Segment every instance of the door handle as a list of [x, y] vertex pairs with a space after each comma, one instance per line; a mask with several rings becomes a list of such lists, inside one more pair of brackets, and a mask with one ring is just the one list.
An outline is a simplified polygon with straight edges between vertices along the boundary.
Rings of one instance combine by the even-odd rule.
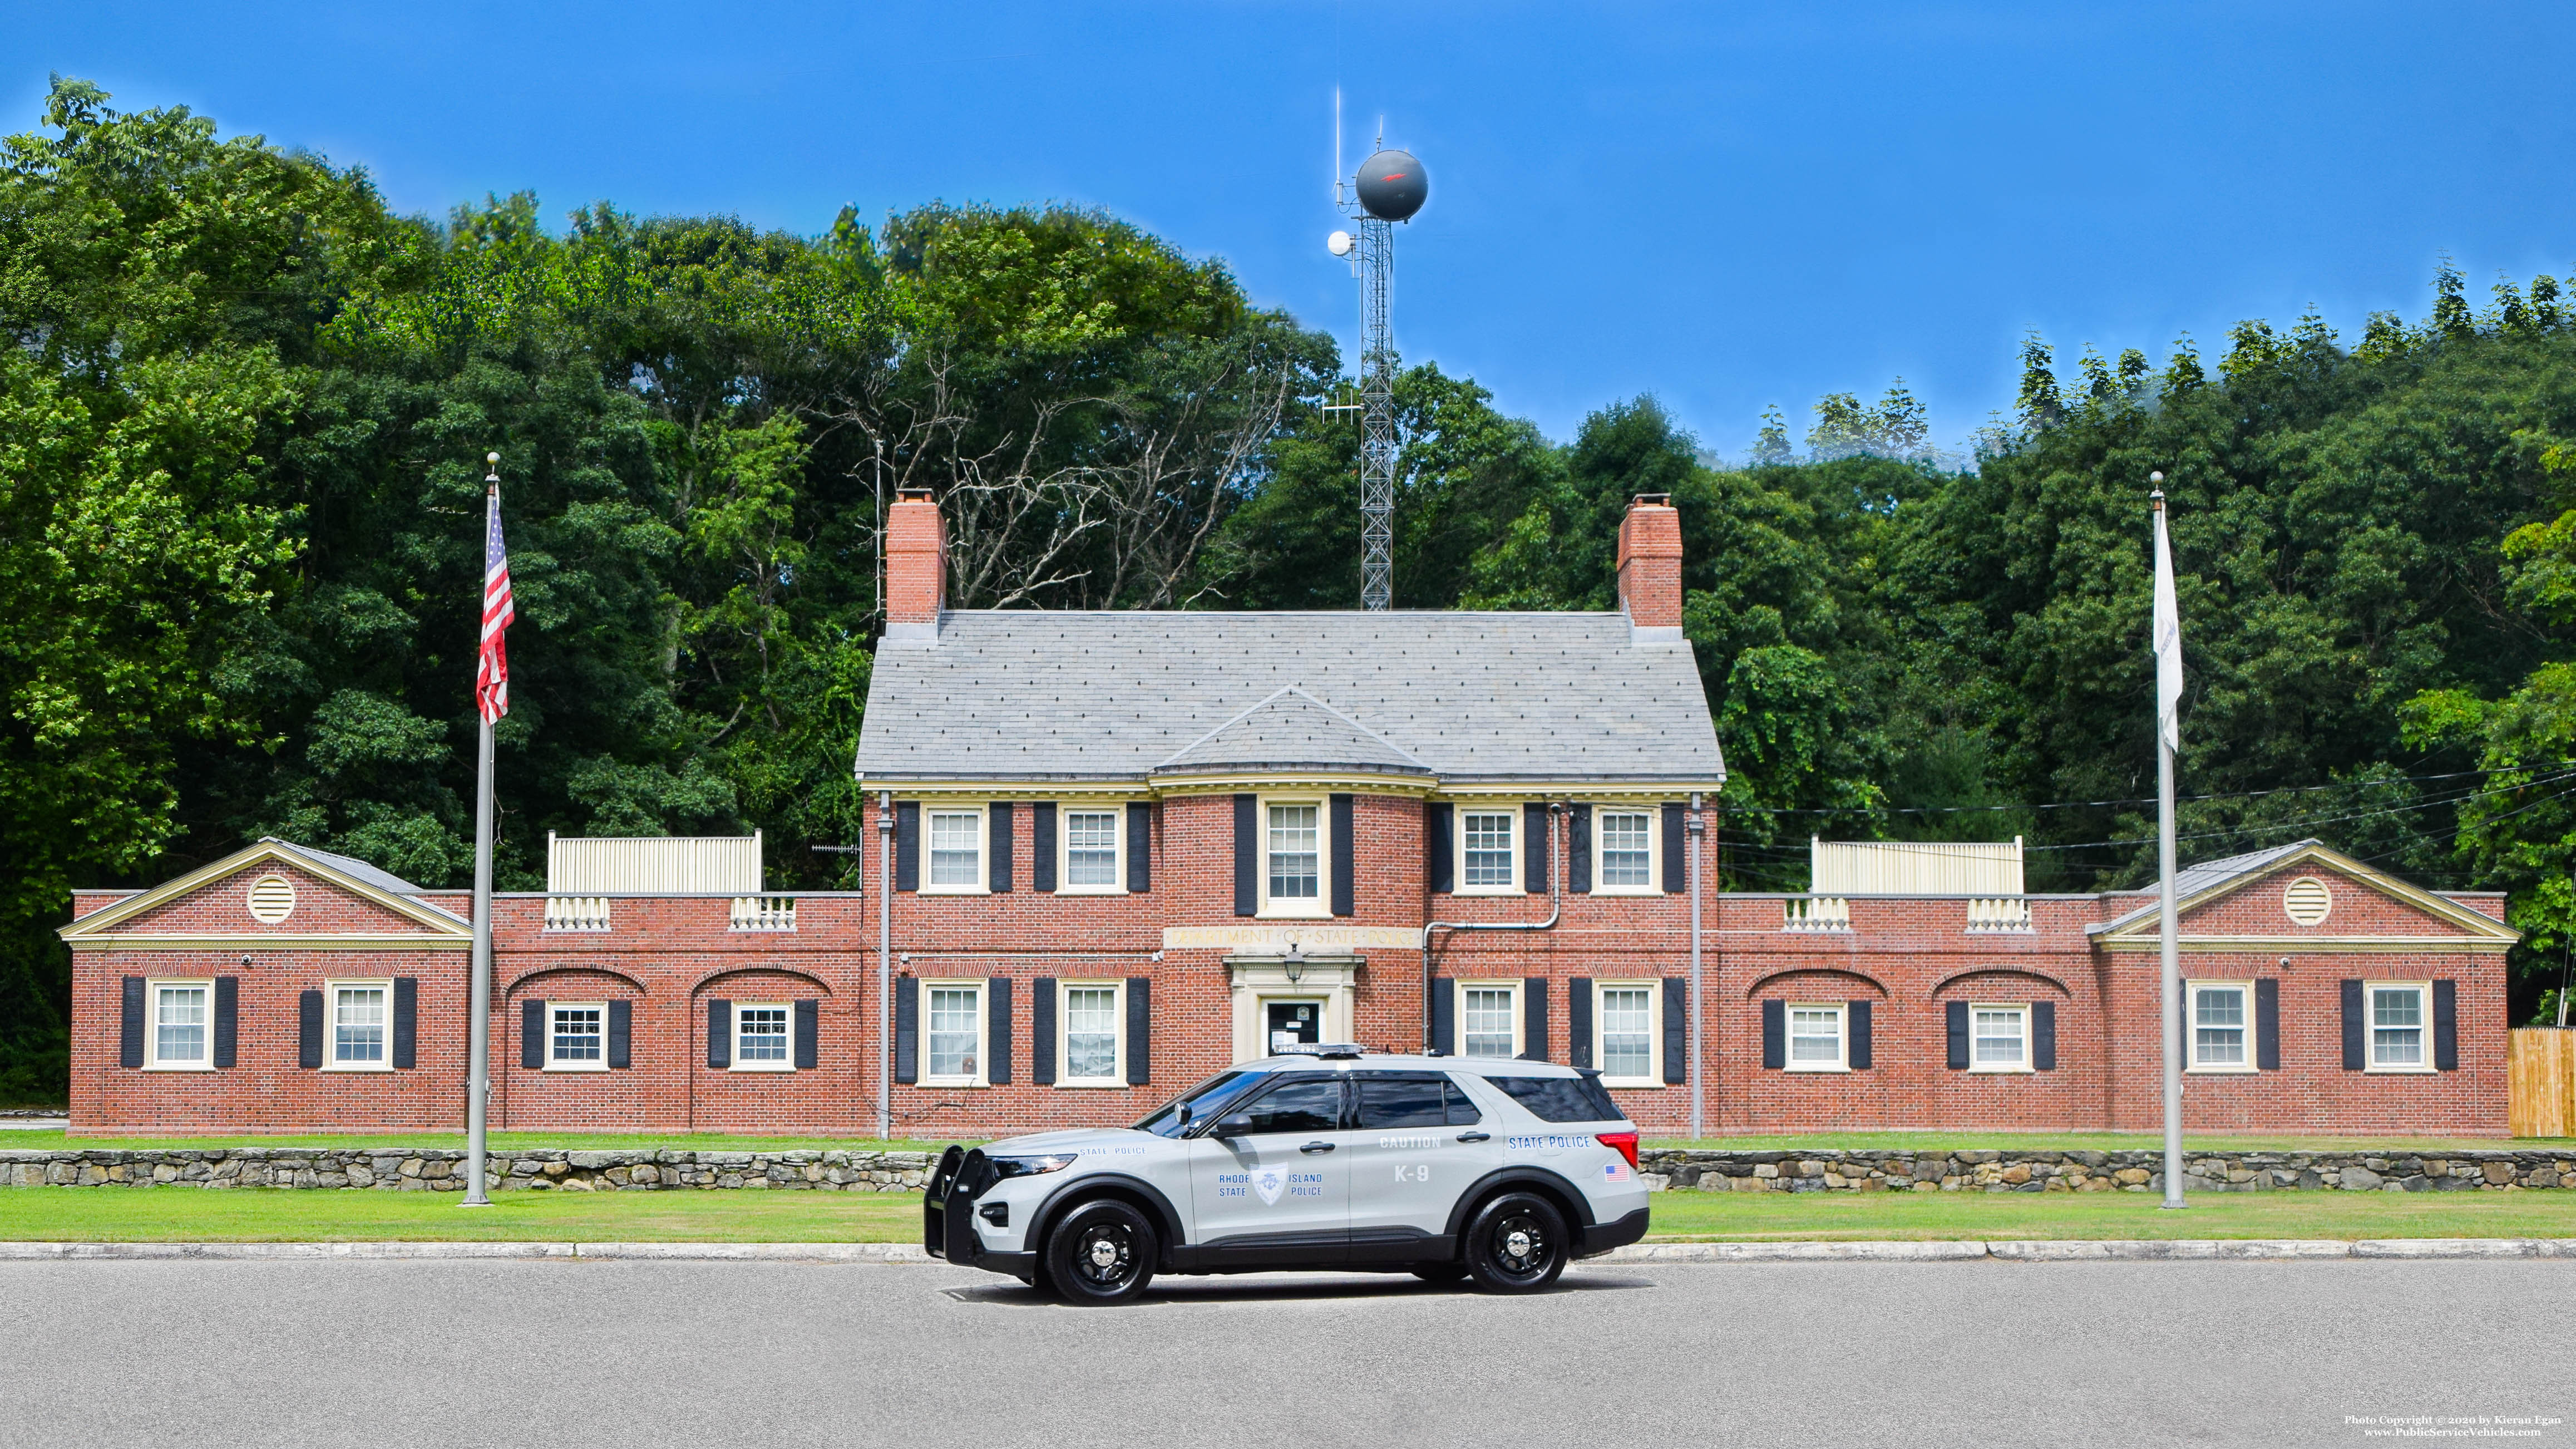
[[1306, 1154], [1327, 1153], [1335, 1150], [1336, 1144], [1328, 1141], [1314, 1141], [1300, 1147], [1300, 1152]]
[[1455, 1140], [1462, 1142], [1482, 1142], [1490, 1139], [1490, 1134], [1480, 1131], [1461, 1132]]

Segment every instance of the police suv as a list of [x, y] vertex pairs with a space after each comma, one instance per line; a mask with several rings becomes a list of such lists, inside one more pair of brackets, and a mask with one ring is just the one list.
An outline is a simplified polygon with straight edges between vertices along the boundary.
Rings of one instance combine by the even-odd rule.
[[1408, 1271], [1433, 1282], [1467, 1278], [1490, 1292], [1532, 1292], [1553, 1283], [1567, 1262], [1639, 1240], [1648, 1228], [1647, 1192], [1636, 1171], [1638, 1134], [1592, 1073], [1539, 1062], [1363, 1053], [1359, 1047], [1325, 1045], [1234, 1067], [1194, 1087], [1132, 1127], [1054, 1131], [944, 1151], [925, 1193], [925, 1247], [934, 1256], [1015, 1276], [1076, 1304], [1111, 1304], [1137, 1296], [1156, 1273], [1221, 1273], [1300, 1269]]

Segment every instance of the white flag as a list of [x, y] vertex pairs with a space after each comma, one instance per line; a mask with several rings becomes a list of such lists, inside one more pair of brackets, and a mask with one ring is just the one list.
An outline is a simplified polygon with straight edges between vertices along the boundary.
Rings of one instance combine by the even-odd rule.
[[2165, 748], [2179, 752], [2179, 710], [2183, 677], [2178, 607], [2164, 509], [2160, 506], [2155, 509], [2153, 612], [2152, 638], [2157, 674], [2157, 712], [2159, 733]]

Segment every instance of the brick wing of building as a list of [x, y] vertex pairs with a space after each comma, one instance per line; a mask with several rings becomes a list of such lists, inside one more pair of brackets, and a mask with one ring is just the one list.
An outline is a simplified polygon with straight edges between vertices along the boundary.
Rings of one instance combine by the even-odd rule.
[[[1724, 766], [1681, 621], [1679, 525], [1670, 507], [1640, 501], [1621, 530], [1618, 613], [1085, 613], [946, 610], [940, 514], [908, 495], [890, 520], [888, 609], [855, 766], [867, 797], [861, 892], [766, 893], [758, 840], [554, 840], [546, 892], [495, 897], [494, 1126], [515, 1129], [985, 1137], [1049, 1126], [1126, 1122], [1223, 1065], [1299, 1041], [1540, 1058], [1595, 1068], [1646, 1131], [1754, 1133], [1898, 1128], [2150, 1129], [2158, 1118], [2157, 914], [2152, 894], [2028, 895], [2018, 845], [1817, 845], [1811, 893], [1719, 894], [1711, 868]], [[103, 1133], [455, 1130], [463, 1124], [469, 901], [331, 854], [271, 839], [148, 892], [83, 892], [75, 902], [74, 1128]], [[2191, 867], [2179, 881], [2190, 1131], [2502, 1135], [2506, 1116], [2503, 898], [2423, 891], [2310, 841]]]

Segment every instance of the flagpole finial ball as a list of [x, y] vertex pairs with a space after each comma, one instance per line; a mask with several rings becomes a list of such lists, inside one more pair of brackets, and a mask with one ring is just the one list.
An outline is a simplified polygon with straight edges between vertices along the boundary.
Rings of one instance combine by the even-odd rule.
[[[497, 465], [501, 455], [496, 451], [487, 453], [487, 465]], [[2157, 475], [2159, 479], [2162, 475]]]
[[2151, 485], [2155, 485], [2160, 486], [2164, 479], [2164, 475], [2159, 471], [2151, 472], [2150, 479]]

